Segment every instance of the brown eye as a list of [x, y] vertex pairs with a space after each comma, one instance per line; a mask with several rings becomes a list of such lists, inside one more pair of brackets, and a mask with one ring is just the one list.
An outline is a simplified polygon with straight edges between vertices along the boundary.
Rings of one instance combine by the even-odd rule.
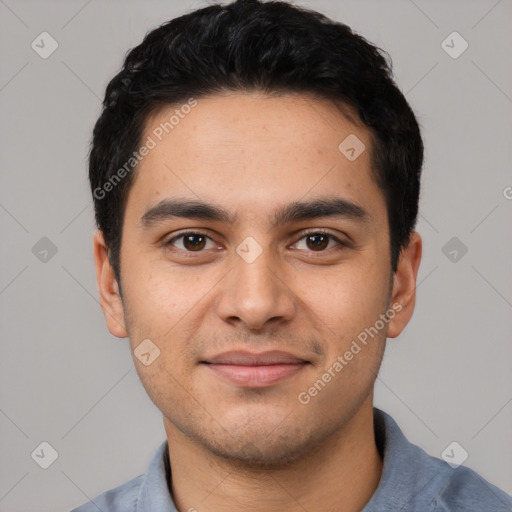
[[209, 240], [214, 247], [215, 245], [212, 240], [207, 236], [201, 233], [191, 232], [186, 232], [174, 237], [164, 244], [165, 246], [171, 248], [185, 251], [190, 252], [201, 252], [206, 246]]
[[313, 250], [318, 250], [316, 249], [322, 250], [326, 248], [329, 244], [329, 236], [322, 234], [315, 234], [311, 235], [307, 235], [306, 240], [307, 247]]
[[[326, 249], [334, 248], [343, 249], [346, 245], [335, 236], [329, 233], [321, 231], [312, 231], [301, 238], [296, 244], [297, 248], [313, 252], [321, 252], [326, 251]], [[301, 243], [303, 247], [300, 247]]]
[[184, 247], [188, 250], [194, 251], [203, 249], [207, 240], [204, 236], [196, 234], [191, 234], [183, 236], [183, 243]]

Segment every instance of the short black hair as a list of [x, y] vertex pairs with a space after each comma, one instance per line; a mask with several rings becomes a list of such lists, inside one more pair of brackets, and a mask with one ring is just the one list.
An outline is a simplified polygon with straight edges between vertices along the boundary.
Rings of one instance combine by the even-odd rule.
[[423, 162], [423, 142], [415, 115], [393, 80], [391, 59], [387, 53], [369, 42], [345, 24], [331, 20], [320, 13], [281, 1], [238, 0], [226, 5], [213, 4], [168, 21], [147, 34], [142, 42], [127, 53], [122, 70], [107, 85], [101, 114], [94, 127], [89, 158], [89, 178], [94, 201], [96, 224], [104, 234], [110, 261], [120, 287], [120, 251], [126, 199], [134, 177], [127, 161], [135, 172], [137, 160], [133, 157], [139, 147], [147, 118], [161, 108], [228, 91], [275, 93], [306, 93], [352, 107], [369, 130], [372, 138], [371, 157], [373, 175], [386, 200], [390, 235], [391, 271], [395, 273], [401, 251], [408, 243], [417, 220], [421, 170]]

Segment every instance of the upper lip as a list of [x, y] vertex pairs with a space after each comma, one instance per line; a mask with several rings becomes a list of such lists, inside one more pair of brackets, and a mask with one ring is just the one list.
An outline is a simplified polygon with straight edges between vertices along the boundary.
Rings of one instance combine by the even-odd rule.
[[282, 364], [290, 364], [307, 363], [308, 361], [286, 352], [273, 350], [259, 353], [255, 353], [246, 351], [232, 351], [221, 353], [202, 362], [216, 364], [236, 365], [245, 366], [260, 366]]

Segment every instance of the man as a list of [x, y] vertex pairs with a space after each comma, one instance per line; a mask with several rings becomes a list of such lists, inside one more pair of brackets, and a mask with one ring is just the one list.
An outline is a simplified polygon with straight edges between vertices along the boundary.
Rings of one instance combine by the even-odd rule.
[[129, 512], [214, 511], [498, 511], [512, 510], [511, 497], [464, 466], [455, 469], [407, 441], [393, 418], [373, 406], [373, 389], [388, 337], [398, 337], [412, 316], [422, 244], [415, 230], [424, 148], [416, 118], [392, 79], [390, 67], [378, 49], [344, 25], [286, 3], [240, 0], [225, 6], [213, 5], [173, 20], [152, 31], [126, 58], [123, 70], [108, 84], [102, 113], [95, 127], [90, 157], [90, 177], [98, 227], [93, 243], [101, 302], [109, 331], [117, 337], [129, 337], [137, 372], [150, 398], [162, 413], [167, 439], [154, 455], [146, 473], [98, 497], [75, 511]]

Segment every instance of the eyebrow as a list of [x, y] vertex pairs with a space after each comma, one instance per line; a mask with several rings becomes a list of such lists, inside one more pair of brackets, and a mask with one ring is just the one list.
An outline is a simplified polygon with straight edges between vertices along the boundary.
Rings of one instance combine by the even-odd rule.
[[[329, 217], [368, 222], [370, 217], [369, 213], [361, 206], [346, 199], [338, 197], [330, 197], [304, 201], [295, 201], [282, 207], [275, 212], [271, 223], [273, 227], [288, 224], [298, 221]], [[159, 223], [175, 218], [182, 218], [215, 221], [233, 225], [237, 219], [237, 215], [229, 212], [221, 206], [197, 200], [175, 198], [177, 199], [165, 199], [145, 212], [140, 219], [139, 226], [143, 229], [148, 229]]]

